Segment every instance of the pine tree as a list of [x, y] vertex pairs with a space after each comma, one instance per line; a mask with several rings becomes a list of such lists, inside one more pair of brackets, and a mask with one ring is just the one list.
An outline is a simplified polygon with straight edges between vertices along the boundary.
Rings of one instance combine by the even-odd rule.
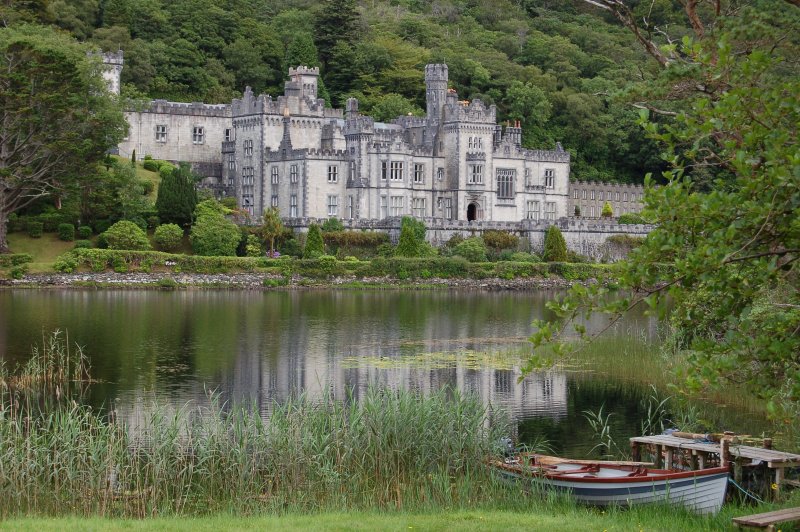
[[553, 225], [548, 228], [545, 236], [543, 260], [547, 262], [564, 262], [567, 258], [566, 242], [559, 228]]
[[309, 227], [305, 246], [303, 254], [303, 259], [314, 259], [324, 254], [324, 244], [320, 227], [316, 224], [312, 223]]
[[351, 44], [358, 40], [358, 23], [359, 15], [356, 8], [356, 0], [326, 0], [318, 14], [316, 25], [316, 42], [320, 58], [324, 66], [328, 65], [335, 45], [340, 42]]
[[197, 196], [193, 177], [188, 165], [182, 164], [176, 168], [169, 167], [162, 172], [162, 178], [159, 185], [156, 206], [159, 218], [164, 223], [174, 223], [186, 227], [191, 225], [193, 213], [197, 203]]

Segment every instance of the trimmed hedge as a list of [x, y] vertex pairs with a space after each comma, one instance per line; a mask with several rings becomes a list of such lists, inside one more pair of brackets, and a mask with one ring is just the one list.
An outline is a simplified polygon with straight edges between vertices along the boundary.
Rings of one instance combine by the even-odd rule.
[[199, 273], [223, 273], [231, 271], [252, 271], [259, 267], [268, 267], [269, 262], [280, 262], [264, 258], [238, 257], [213, 257], [173, 254], [155, 251], [112, 250], [108, 249], [88, 249], [78, 248], [66, 253], [57, 259], [55, 267], [57, 271], [69, 273], [79, 268], [85, 268], [95, 272], [100, 272], [109, 269], [121, 269], [124, 262], [127, 271], [149, 272], [153, 267], [162, 267], [176, 272]]
[[33, 261], [33, 257], [29, 254], [25, 253], [18, 253], [16, 254], [0, 254], [0, 267], [7, 268], [31, 262]]
[[43, 231], [43, 223], [39, 221], [30, 221], [27, 223], [27, 227], [28, 235], [32, 238], [41, 238]]

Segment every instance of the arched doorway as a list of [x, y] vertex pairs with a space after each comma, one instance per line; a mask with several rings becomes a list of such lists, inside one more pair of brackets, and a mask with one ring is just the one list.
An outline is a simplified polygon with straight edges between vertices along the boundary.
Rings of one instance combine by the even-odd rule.
[[477, 203], [473, 202], [468, 205], [467, 210], [467, 220], [469, 221], [473, 221], [477, 219], [478, 213], [478, 207]]

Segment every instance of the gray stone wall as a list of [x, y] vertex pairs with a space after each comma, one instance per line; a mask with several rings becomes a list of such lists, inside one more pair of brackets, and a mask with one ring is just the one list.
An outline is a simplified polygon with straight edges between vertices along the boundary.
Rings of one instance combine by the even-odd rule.
[[600, 218], [604, 203], [608, 202], [611, 206], [615, 218], [624, 213], [639, 213], [643, 207], [643, 200], [644, 187], [640, 185], [571, 180], [569, 184], [569, 200], [567, 216], [573, 216], [576, 205], [580, 206], [580, 217], [585, 218]]

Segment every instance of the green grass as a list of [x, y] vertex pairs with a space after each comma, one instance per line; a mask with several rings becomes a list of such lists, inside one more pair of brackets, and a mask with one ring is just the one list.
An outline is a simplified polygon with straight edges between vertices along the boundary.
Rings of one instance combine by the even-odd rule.
[[12, 253], [27, 253], [33, 256], [33, 262], [28, 264], [30, 273], [49, 273], [53, 272], [52, 266], [57, 257], [74, 248], [74, 242], [69, 242], [61, 241], [55, 233], [44, 233], [41, 238], [31, 238], [25, 233], [21, 233], [17, 232], [8, 234], [8, 242]]

